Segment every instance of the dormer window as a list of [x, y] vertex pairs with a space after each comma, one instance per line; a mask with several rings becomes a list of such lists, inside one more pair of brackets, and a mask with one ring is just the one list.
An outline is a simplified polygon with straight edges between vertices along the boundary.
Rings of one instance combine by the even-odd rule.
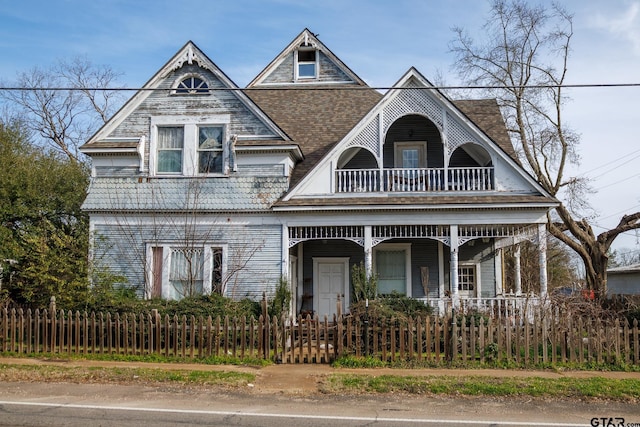
[[180, 81], [176, 88], [174, 93], [179, 94], [204, 94], [209, 93], [209, 87], [206, 81], [201, 78], [194, 76], [190, 76]]
[[317, 50], [313, 48], [303, 47], [297, 50], [297, 79], [309, 79], [317, 77], [317, 72], [318, 66], [317, 61], [318, 57]]

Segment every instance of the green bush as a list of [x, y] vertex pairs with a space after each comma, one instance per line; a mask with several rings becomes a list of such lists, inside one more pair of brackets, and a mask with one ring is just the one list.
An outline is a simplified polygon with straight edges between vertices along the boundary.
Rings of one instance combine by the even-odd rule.
[[289, 309], [291, 300], [291, 293], [289, 284], [287, 280], [283, 278], [281, 278], [278, 283], [275, 290], [273, 297], [269, 299], [268, 311], [270, 316], [280, 317], [289, 313]]

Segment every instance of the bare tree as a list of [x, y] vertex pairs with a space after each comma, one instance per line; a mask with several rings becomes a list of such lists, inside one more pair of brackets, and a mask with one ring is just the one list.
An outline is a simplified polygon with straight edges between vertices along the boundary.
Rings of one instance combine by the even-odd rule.
[[463, 78], [470, 84], [486, 86], [488, 92], [499, 101], [514, 145], [525, 165], [546, 191], [562, 200], [554, 215], [550, 215], [549, 232], [575, 251], [584, 262], [587, 286], [602, 295], [606, 294], [606, 273], [609, 248], [618, 235], [627, 231], [640, 228], [640, 212], [624, 215], [615, 228], [596, 235], [583, 213], [589, 207], [584, 196], [590, 189], [585, 179], [564, 176], [568, 164], [580, 162], [577, 150], [579, 137], [564, 124], [562, 112], [568, 96], [564, 93], [573, 28], [572, 15], [556, 3], [548, 7], [531, 5], [521, 0], [493, 0], [490, 15], [483, 29], [488, 38], [479, 44], [460, 28], [454, 28], [456, 36], [450, 47], [456, 57], [455, 65]]
[[[147, 188], [137, 193], [114, 191], [108, 199], [115, 212], [110, 214], [113, 224], [111, 231], [104, 234], [92, 236], [95, 243], [93, 258], [100, 261], [108, 252], [141, 273], [146, 281], [145, 296], [149, 297], [158, 296], [160, 275], [156, 265], [168, 265], [169, 260], [178, 257], [181, 266], [172, 265], [170, 283], [165, 283], [177, 298], [189, 297], [200, 295], [204, 289], [234, 298], [238, 296], [236, 290], [240, 274], [249, 267], [251, 260], [264, 246], [264, 239], [254, 237], [250, 241], [237, 234], [231, 242], [222, 232], [226, 225], [216, 225], [216, 215], [203, 213], [200, 207], [205, 196], [203, 192], [203, 180], [208, 178], [193, 177], [182, 181], [186, 185], [181, 199], [176, 197], [175, 193], [166, 187], [166, 180], [149, 179], [136, 188]], [[205, 285], [203, 276], [205, 256], [205, 247], [219, 241], [225, 242], [225, 254], [221, 248], [212, 248], [209, 255], [211, 282]], [[163, 246], [170, 246], [172, 252], [157, 249]], [[166, 212], [167, 206], [173, 206], [171, 214]]]
[[79, 160], [78, 147], [85, 142], [98, 127], [106, 122], [123, 100], [120, 92], [109, 89], [121, 75], [106, 66], [96, 66], [85, 57], [76, 57], [68, 61], [61, 61], [48, 68], [35, 67], [28, 71], [19, 73], [15, 85], [16, 90], [0, 92], [0, 97], [8, 104], [7, 108], [17, 115], [25, 119], [25, 123], [51, 147], [55, 150], [62, 153], [73, 161]]

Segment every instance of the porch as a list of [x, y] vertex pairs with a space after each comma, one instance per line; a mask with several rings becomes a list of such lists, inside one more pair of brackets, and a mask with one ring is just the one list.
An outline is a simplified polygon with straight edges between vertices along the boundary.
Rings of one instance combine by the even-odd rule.
[[438, 192], [451, 191], [455, 192], [476, 191], [490, 191], [495, 189], [493, 167], [452, 167], [450, 168], [414, 168], [366, 169], [338, 169], [335, 173], [335, 193], [393, 192]]
[[503, 248], [514, 245], [525, 239], [538, 241], [540, 253], [541, 298], [546, 296], [546, 230], [544, 224], [475, 226], [474, 225], [420, 225], [308, 226], [286, 227], [285, 257], [288, 271], [282, 273], [289, 277], [293, 295], [292, 314], [331, 316], [349, 309], [353, 287], [351, 280], [351, 268], [362, 263], [368, 277], [376, 276], [378, 294], [397, 293], [423, 301], [442, 314], [455, 310], [476, 309], [480, 311], [491, 311], [508, 316], [510, 312], [521, 312], [526, 305], [537, 303], [537, 297], [523, 296], [517, 264], [515, 289], [505, 289]]

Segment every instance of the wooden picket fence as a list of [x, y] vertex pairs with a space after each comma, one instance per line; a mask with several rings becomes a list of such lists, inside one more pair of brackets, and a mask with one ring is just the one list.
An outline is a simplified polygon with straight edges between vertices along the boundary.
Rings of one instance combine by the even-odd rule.
[[204, 358], [212, 356], [267, 359], [285, 363], [328, 363], [345, 355], [370, 356], [386, 361], [412, 360], [437, 363], [451, 361], [511, 361], [523, 365], [566, 363], [586, 363], [640, 365], [640, 335], [637, 319], [631, 324], [621, 320], [606, 322], [596, 319], [587, 319], [557, 312], [538, 312], [526, 318], [494, 318], [476, 315], [434, 316], [412, 319], [364, 319], [351, 316], [342, 316], [331, 319], [314, 317], [282, 318], [263, 316], [257, 318], [197, 318], [193, 316], [127, 315], [38, 310], [34, 312], [3, 308], [0, 317], [0, 352], [14, 354], [36, 354], [40, 353], [78, 355], [89, 354], [146, 355], [156, 354], [169, 357]]

